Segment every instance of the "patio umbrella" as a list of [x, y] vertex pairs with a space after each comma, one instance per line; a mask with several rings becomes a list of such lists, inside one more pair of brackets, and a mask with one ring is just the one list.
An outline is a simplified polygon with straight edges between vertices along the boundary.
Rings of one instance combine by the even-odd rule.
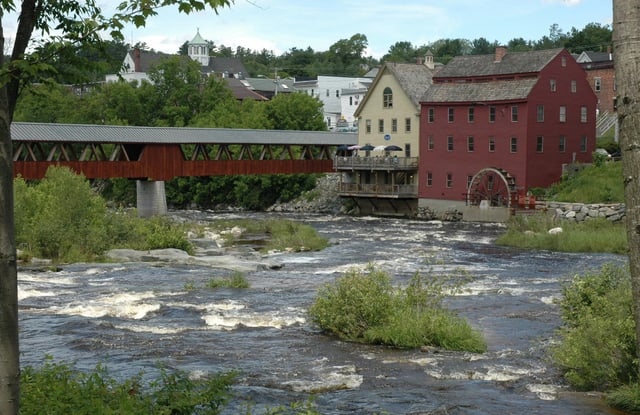
[[385, 151], [386, 147], [382, 145], [378, 146], [377, 146], [372, 150], [375, 151]]
[[344, 145], [340, 145], [337, 147], [337, 151], [344, 151], [349, 150], [349, 146], [342, 144]]
[[389, 151], [402, 151], [402, 148], [396, 145], [391, 145], [384, 148], [386, 149], [384, 150]]
[[374, 150], [374, 146], [373, 146], [369, 144], [366, 145], [361, 147], [360, 150], [366, 151], [370, 151]]
[[361, 146], [357, 145], [353, 145], [346, 148], [349, 150], [357, 150], [361, 149]]

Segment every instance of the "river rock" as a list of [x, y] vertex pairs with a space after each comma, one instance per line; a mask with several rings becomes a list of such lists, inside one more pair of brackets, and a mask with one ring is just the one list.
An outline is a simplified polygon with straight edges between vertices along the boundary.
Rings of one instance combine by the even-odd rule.
[[201, 265], [241, 272], [249, 272], [267, 269], [280, 269], [283, 265], [271, 259], [253, 256], [249, 258], [239, 256], [225, 255], [213, 255], [193, 256], [182, 250], [170, 248], [171, 249], [161, 249], [142, 251], [127, 249], [114, 249], [106, 252], [106, 256], [114, 261], [121, 262], [166, 262], [188, 264]]

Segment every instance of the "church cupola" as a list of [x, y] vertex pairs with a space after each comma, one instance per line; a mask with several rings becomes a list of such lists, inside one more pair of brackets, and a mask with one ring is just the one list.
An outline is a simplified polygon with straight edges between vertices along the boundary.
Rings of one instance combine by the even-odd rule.
[[201, 66], [208, 66], [209, 62], [209, 43], [201, 37], [198, 29], [197, 33], [193, 39], [188, 43], [188, 53], [189, 57], [196, 61], [200, 62]]

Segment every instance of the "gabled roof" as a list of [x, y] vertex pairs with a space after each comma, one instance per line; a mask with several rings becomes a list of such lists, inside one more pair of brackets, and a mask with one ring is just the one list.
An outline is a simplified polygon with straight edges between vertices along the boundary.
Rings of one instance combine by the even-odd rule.
[[423, 64], [407, 63], [391, 63], [385, 64], [385, 68], [393, 74], [400, 84], [403, 90], [415, 105], [418, 105], [420, 99], [425, 92], [429, 89], [432, 84], [433, 71]]
[[437, 78], [475, 77], [481, 77], [501, 75], [510, 75], [530, 73], [538, 73], [552, 60], [565, 49], [559, 48], [554, 49], [523, 52], [507, 52], [498, 63], [495, 58], [495, 54], [485, 55], [468, 55], [455, 57], [446, 65], [439, 70], [437, 74]]
[[576, 59], [577, 63], [598, 62], [602, 62], [606, 61], [607, 62], [612, 60], [612, 56], [611, 53], [605, 52], [583, 51]]
[[203, 71], [210, 73], [221, 73], [221, 74], [226, 72], [230, 74], [247, 74], [246, 68], [240, 59], [236, 58], [226, 57], [209, 57], [209, 63], [207, 66], [203, 66]]
[[140, 53], [139, 57], [140, 68], [130, 68], [131, 71], [142, 72], [148, 73], [154, 66], [156, 66], [163, 61], [175, 55], [168, 54], [160, 52], [154, 52], [143, 50], [139, 50], [133, 49], [128, 52], [130, 59], [134, 62], [136, 62], [136, 53]]
[[527, 97], [537, 82], [537, 78], [529, 78], [520, 80], [506, 81], [478, 82], [456, 83], [436, 83], [429, 88], [421, 99], [422, 102], [430, 103], [449, 102], [453, 103], [458, 102], [465, 102], [470, 103], [477, 102], [506, 101], [521, 100]]
[[432, 84], [433, 70], [423, 64], [409, 63], [400, 63], [390, 62], [384, 64], [377, 73], [376, 77], [363, 100], [355, 111], [354, 116], [358, 117], [362, 109], [366, 106], [366, 102], [384, 74], [388, 72], [394, 76], [400, 85], [403, 91], [415, 106], [419, 107], [420, 99], [425, 92]]

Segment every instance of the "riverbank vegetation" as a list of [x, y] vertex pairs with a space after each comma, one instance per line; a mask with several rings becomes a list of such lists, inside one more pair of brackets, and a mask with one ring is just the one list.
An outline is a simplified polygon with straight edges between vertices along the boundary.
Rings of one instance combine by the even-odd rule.
[[486, 352], [486, 345], [479, 332], [475, 330], [464, 320], [445, 308], [442, 303], [445, 293], [455, 292], [461, 287], [461, 283], [455, 283], [452, 278], [431, 275], [427, 277], [416, 273], [406, 288], [393, 287], [390, 275], [370, 265], [365, 271], [351, 270], [332, 284], [328, 284], [321, 288], [315, 301], [310, 308], [309, 312], [314, 323], [324, 330], [348, 341], [387, 345], [402, 348], [413, 348], [425, 346], [432, 346], [452, 350], [462, 350], [474, 352]]
[[[65, 167], [53, 167], [48, 170], [43, 181], [28, 182], [20, 178], [15, 178], [14, 187], [16, 241], [23, 260], [35, 257], [51, 259], [54, 263], [65, 263], [85, 261], [100, 261], [105, 251], [116, 248], [126, 248], [138, 250], [177, 248], [193, 255], [194, 247], [187, 237], [188, 231], [201, 232], [195, 224], [179, 223], [167, 217], [138, 218], [133, 210], [126, 211], [109, 209], [106, 201], [93, 190], [87, 180]], [[324, 249], [328, 244], [327, 239], [322, 237], [309, 225], [283, 219], [265, 220], [242, 220], [215, 220], [210, 227], [227, 236], [227, 243], [234, 243], [238, 235], [227, 231], [235, 227], [242, 229], [241, 233], [259, 234], [263, 241], [262, 251], [282, 250], [299, 251]]]
[[[222, 373], [195, 378], [186, 372], [176, 370], [172, 371], [162, 368], [158, 376], [148, 381], [143, 381], [144, 373], [127, 379], [119, 379], [113, 376], [104, 365], [98, 365], [92, 371], [84, 372], [77, 369], [72, 365], [54, 362], [49, 357], [40, 368], [28, 366], [21, 370], [21, 388], [20, 415], [41, 415], [44, 407], [48, 415], [84, 414], [88, 415], [99, 414], [136, 415], [142, 414], [201, 415], [213, 415], [220, 414], [234, 397], [232, 389], [237, 377], [237, 372]], [[297, 402], [287, 407], [282, 405], [267, 409], [267, 415], [318, 415], [311, 400], [303, 403]], [[242, 412], [247, 415], [253, 414], [248, 405]]]
[[640, 389], [636, 367], [635, 328], [629, 268], [606, 263], [599, 271], [575, 276], [570, 283], [564, 286], [559, 304], [564, 324], [558, 331], [560, 341], [551, 348], [551, 355], [554, 362], [562, 371], [566, 379], [578, 390], [606, 392], [608, 403], [613, 407], [636, 413], [640, 410]]
[[[604, 219], [592, 219], [581, 222], [557, 219], [553, 216], [553, 212], [544, 212], [536, 215], [518, 215], [511, 217], [507, 224], [507, 231], [496, 240], [496, 244], [529, 249], [543, 249], [566, 252], [594, 252], [624, 254], [629, 253], [625, 226], [623, 222], [614, 223]], [[534, 189], [535, 196], [559, 202], [597, 204], [624, 203], [624, 192], [622, 176], [622, 162], [607, 161], [603, 155], [594, 155], [594, 163], [567, 177], [546, 189]], [[561, 227], [563, 232], [549, 234], [549, 229]]]
[[23, 253], [23, 257], [33, 257], [48, 258], [56, 262], [71, 262], [100, 260], [105, 251], [112, 248], [127, 248], [143, 250], [167, 248], [178, 248], [192, 253], [193, 247], [186, 237], [186, 225], [174, 223], [168, 218], [155, 217], [144, 220], [136, 217], [134, 212], [116, 211], [108, 209], [106, 201], [94, 192], [85, 178], [64, 167], [53, 167], [48, 170], [44, 179], [37, 182], [28, 183], [20, 177], [14, 180], [15, 225], [17, 246]]

